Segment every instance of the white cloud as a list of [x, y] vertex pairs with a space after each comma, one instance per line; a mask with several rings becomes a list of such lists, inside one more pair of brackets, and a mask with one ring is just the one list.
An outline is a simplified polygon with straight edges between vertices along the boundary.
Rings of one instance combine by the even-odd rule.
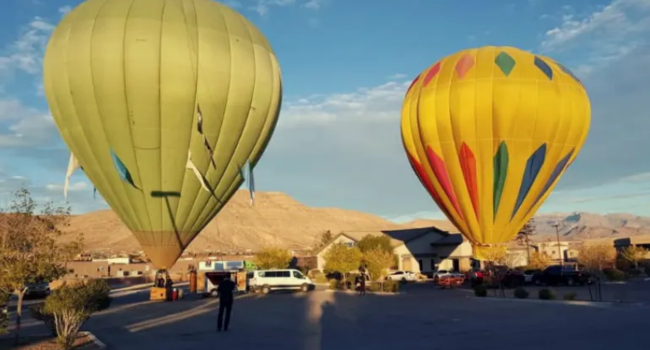
[[72, 7], [68, 5], [61, 7], [58, 9], [59, 13], [63, 14], [64, 15], [72, 11]]
[[[92, 189], [92, 187], [86, 182], [76, 182], [70, 184], [68, 190], [70, 192], [83, 191], [87, 191]], [[45, 186], [45, 190], [57, 193], [63, 194], [63, 192], [64, 186], [62, 182], [61, 184], [48, 184]]]
[[361, 88], [354, 92], [337, 94], [326, 96], [315, 96], [305, 97], [283, 105], [282, 116], [278, 126], [282, 128], [312, 127], [329, 123], [342, 123], [341, 125], [352, 122], [393, 122], [399, 119], [399, 112], [403, 98], [410, 81], [390, 81], [379, 86], [370, 88]]
[[323, 0], [310, 0], [305, 3], [302, 6], [309, 9], [316, 10], [320, 9], [321, 5], [322, 7]]
[[[0, 140], [0, 147], [29, 147], [49, 145], [58, 138], [55, 124], [50, 114], [40, 111], [37, 109], [24, 106], [21, 102], [15, 99], [0, 100]], [[2, 125], [8, 125], [5, 131], [1, 129]]]
[[587, 53], [589, 57], [580, 66], [576, 67], [576, 72], [579, 76], [583, 77], [592, 72], [594, 68], [608, 64], [629, 54], [637, 48], [645, 43], [645, 37], [650, 29], [650, 2], [645, 0], [614, 0], [611, 4], [583, 16], [579, 15], [572, 7], [564, 7], [559, 25], [545, 33], [545, 37], [541, 45], [542, 50], [553, 53], [569, 50], [583, 54]]
[[55, 27], [46, 21], [39, 17], [35, 17], [29, 24], [24, 32], [19, 39], [3, 50], [8, 53], [0, 56], [0, 73], [4, 72], [10, 72], [16, 69], [21, 70], [30, 74], [37, 74], [41, 71], [43, 52], [48, 40], [48, 36]]

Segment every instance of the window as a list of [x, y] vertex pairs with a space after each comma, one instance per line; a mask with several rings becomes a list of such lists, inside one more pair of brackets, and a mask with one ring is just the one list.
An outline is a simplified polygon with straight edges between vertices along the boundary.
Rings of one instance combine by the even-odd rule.
[[265, 273], [265, 277], [269, 278], [273, 278], [278, 277], [278, 272], [276, 271], [268, 271]]
[[303, 279], [305, 278], [301, 273], [297, 271], [293, 271], [293, 277], [299, 279]]
[[433, 271], [437, 270], [436, 269], [435, 259], [433, 257], [430, 261], [430, 269]]
[[401, 275], [405, 273], [401, 271], [400, 271], [398, 271], [393, 274], [395, 275]]
[[346, 246], [350, 248], [354, 247], [355, 246], [355, 242], [352, 241], [350, 242], [345, 243]]
[[422, 259], [418, 259], [417, 261], [419, 266], [419, 270], [422, 271], [423, 271], [423, 263]]
[[278, 277], [290, 277], [291, 275], [289, 271], [278, 271], [280, 272], [276, 272], [278, 273]]

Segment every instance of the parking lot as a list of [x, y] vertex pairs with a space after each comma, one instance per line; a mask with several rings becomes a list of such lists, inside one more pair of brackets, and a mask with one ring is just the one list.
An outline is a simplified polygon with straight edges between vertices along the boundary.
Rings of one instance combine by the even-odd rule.
[[[320, 289], [309, 293], [273, 293], [269, 295], [246, 295], [235, 302], [231, 328], [228, 333], [216, 333], [216, 300], [192, 297], [174, 303], [154, 303], [147, 301], [147, 292], [137, 292], [117, 297], [111, 308], [92, 317], [84, 328], [93, 332], [111, 349], [123, 350], [153, 348], [160, 350], [205, 348], [219, 346], [230, 348], [301, 349], [395, 349], [405, 347], [419, 347], [429, 349], [453, 349], [464, 350], [489, 348], [510, 349], [610, 349], [617, 348], [642, 349], [638, 345], [645, 341], [645, 330], [649, 308], [632, 304], [565, 305], [559, 302], [521, 301], [513, 299], [476, 298], [470, 290], [438, 290], [431, 283], [407, 285], [401, 295], [368, 295], [363, 297]], [[29, 333], [44, 331], [39, 325], [29, 324]]]
[[625, 305], [613, 307], [574, 306], [551, 302], [544, 304], [491, 299], [478, 299], [465, 291], [437, 290], [425, 285], [407, 288], [407, 293], [399, 296], [368, 295], [364, 297], [326, 291], [317, 291], [305, 294], [297, 293], [274, 293], [268, 296], [250, 295], [235, 302], [231, 330], [227, 333], [216, 333], [216, 301], [211, 299], [155, 304], [139, 301], [117, 305], [113, 309], [94, 317], [86, 326], [113, 349], [146, 349], [155, 343], [156, 349], [190, 349], [213, 346], [277, 349], [334, 349], [349, 348], [394, 349], [406, 346], [433, 349], [486, 349], [486, 344], [503, 349], [563, 349], [576, 348], [607, 349], [622, 347], [633, 349], [644, 340], [646, 316], [650, 309]]

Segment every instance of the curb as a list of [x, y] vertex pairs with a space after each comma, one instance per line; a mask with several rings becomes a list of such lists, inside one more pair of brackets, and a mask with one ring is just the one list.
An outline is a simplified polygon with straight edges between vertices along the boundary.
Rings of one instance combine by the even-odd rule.
[[466, 298], [509, 302], [533, 303], [546, 304], [566, 305], [579, 306], [584, 306], [607, 307], [612, 307], [620, 303], [608, 302], [595, 302], [591, 301], [571, 300], [572, 301], [564, 300], [549, 300], [527, 299], [520, 299], [508, 297], [486, 297], [482, 298], [476, 297], [466, 296]]
[[[407, 294], [404, 292], [391, 293], [389, 292], [375, 292], [367, 291], [366, 294], [377, 295], [389, 295], [391, 296]], [[327, 289], [324, 291], [334, 293], [355, 294], [357, 294], [357, 292], [356, 291], [344, 290], [337, 290]]]
[[106, 349], [107, 347], [103, 342], [98, 339], [95, 335], [90, 332], [87, 332], [86, 330], [85, 335], [89, 338], [90, 338], [93, 343], [100, 349]]

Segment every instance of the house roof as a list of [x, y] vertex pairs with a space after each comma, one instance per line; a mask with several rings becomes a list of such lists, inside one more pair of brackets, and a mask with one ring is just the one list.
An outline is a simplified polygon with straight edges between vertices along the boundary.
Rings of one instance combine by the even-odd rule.
[[463, 235], [459, 234], [449, 234], [445, 236], [444, 236], [440, 239], [430, 244], [433, 246], [457, 245], [461, 244], [466, 240]]
[[[327, 247], [334, 241], [341, 236], [344, 236], [356, 242], [358, 242], [367, 235], [378, 236], [386, 235], [391, 238], [391, 246], [396, 247], [416, 239], [430, 233], [435, 233], [443, 235], [442, 240], [452, 237], [448, 244], [459, 244], [463, 242], [464, 238], [459, 233], [450, 233], [447, 231], [441, 230], [433, 226], [428, 227], [391, 230], [380, 230], [358, 231], [346, 231], [338, 234], [328, 243], [315, 252], [316, 255]], [[458, 243], [451, 243], [452, 241], [456, 241], [459, 239]]]

